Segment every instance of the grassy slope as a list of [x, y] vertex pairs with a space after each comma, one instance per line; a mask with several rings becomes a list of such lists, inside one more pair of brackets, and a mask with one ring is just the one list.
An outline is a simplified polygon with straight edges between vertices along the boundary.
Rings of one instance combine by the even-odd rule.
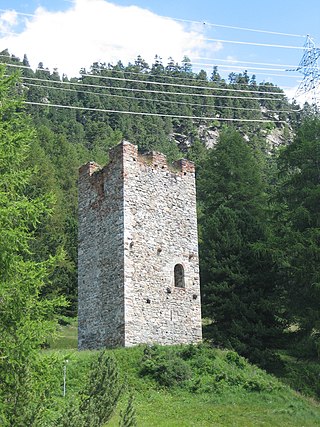
[[[129, 392], [134, 394], [138, 426], [156, 427], [211, 426], [240, 426], [246, 427], [255, 426], [290, 427], [315, 426], [319, 425], [320, 415], [320, 409], [319, 404], [296, 393], [259, 369], [246, 363], [242, 368], [226, 361], [226, 352], [215, 350], [215, 368], [226, 373], [226, 378], [218, 383], [218, 387], [212, 389], [212, 375], [205, 375], [205, 368], [194, 369], [194, 374], [205, 385], [192, 393], [189, 386], [168, 388], [159, 386], [156, 381], [148, 377], [140, 377], [139, 372], [143, 355], [143, 347], [136, 348], [111, 350], [117, 360], [127, 387], [127, 391], [120, 404], [117, 412], [109, 424], [114, 427], [119, 425], [119, 410], [124, 406]], [[71, 399], [74, 393], [80, 388], [89, 365], [96, 352], [77, 352], [74, 346], [76, 342], [75, 324], [61, 330], [61, 335], [56, 342], [51, 345], [59, 355], [68, 359], [67, 384], [67, 397]], [[260, 391], [245, 390], [242, 383], [247, 382], [263, 384], [265, 389]]]

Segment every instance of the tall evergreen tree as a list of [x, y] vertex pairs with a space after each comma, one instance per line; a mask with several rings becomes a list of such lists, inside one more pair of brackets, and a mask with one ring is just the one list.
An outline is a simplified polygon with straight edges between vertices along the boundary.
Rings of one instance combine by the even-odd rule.
[[54, 259], [41, 262], [34, 261], [30, 248], [34, 233], [40, 222], [49, 212], [47, 196], [31, 197], [30, 184], [34, 170], [25, 166], [29, 153], [31, 144], [35, 134], [23, 109], [19, 95], [21, 89], [16, 75], [5, 77], [5, 69], [0, 67], [0, 422], [1, 426], [21, 427], [28, 425], [34, 425], [41, 416], [54, 381], [51, 375], [51, 367], [49, 361], [40, 356], [38, 349], [55, 330], [55, 310], [64, 303], [62, 299], [43, 299], [40, 295], [47, 280], [50, 269], [54, 263]]
[[291, 321], [297, 325], [301, 334], [307, 336], [313, 335], [317, 341], [320, 349], [320, 312], [319, 308], [320, 298], [320, 167], [320, 118], [314, 117], [306, 120], [300, 128], [294, 141], [281, 152], [278, 163], [279, 169], [278, 203], [279, 207], [278, 215], [275, 219], [277, 227], [278, 243], [283, 259], [282, 279], [286, 285], [288, 306], [288, 310], [291, 315]]
[[251, 149], [237, 132], [229, 128], [223, 132], [215, 149], [212, 149], [200, 172], [198, 183], [198, 191], [200, 202], [200, 221], [202, 241], [200, 247], [201, 270], [203, 295], [203, 315], [211, 319], [211, 323], [207, 328], [207, 332], [216, 344], [232, 347], [245, 356], [264, 365], [267, 361], [266, 349], [274, 347], [276, 338], [281, 331], [279, 295], [273, 280], [273, 267], [272, 254], [261, 248], [269, 237], [268, 224], [266, 220], [267, 208], [265, 193], [265, 186], [260, 167]]

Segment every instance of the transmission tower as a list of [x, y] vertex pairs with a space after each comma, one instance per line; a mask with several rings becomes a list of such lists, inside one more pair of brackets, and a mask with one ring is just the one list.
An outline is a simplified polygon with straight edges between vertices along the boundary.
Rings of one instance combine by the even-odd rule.
[[318, 64], [318, 60], [320, 56], [320, 48], [316, 47], [314, 42], [308, 34], [304, 46], [304, 53], [298, 67], [291, 71], [297, 71], [303, 74], [303, 79], [300, 84], [296, 92], [296, 98], [304, 94], [311, 94], [312, 98], [312, 103], [319, 107], [320, 107], [320, 95], [319, 91], [320, 87], [320, 69]]

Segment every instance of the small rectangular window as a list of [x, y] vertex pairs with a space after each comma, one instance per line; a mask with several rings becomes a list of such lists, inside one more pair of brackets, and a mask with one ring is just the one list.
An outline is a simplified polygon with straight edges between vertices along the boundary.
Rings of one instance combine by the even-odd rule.
[[181, 288], [185, 288], [184, 269], [182, 265], [180, 264], [176, 264], [174, 268], [174, 281], [175, 287]]

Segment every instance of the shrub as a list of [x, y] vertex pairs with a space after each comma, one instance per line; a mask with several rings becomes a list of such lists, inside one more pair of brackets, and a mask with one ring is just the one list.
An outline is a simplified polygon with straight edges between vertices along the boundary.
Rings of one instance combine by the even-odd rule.
[[230, 364], [234, 364], [235, 365], [239, 368], [242, 369], [246, 366], [246, 362], [244, 358], [240, 356], [239, 355], [239, 354], [233, 351], [229, 351], [226, 355], [226, 359]]
[[166, 351], [161, 351], [160, 347], [156, 346], [146, 347], [140, 372], [141, 375], [147, 375], [151, 377], [161, 385], [168, 387], [171, 387], [176, 385], [180, 385], [185, 381], [191, 378], [192, 371], [190, 367], [174, 350]]

